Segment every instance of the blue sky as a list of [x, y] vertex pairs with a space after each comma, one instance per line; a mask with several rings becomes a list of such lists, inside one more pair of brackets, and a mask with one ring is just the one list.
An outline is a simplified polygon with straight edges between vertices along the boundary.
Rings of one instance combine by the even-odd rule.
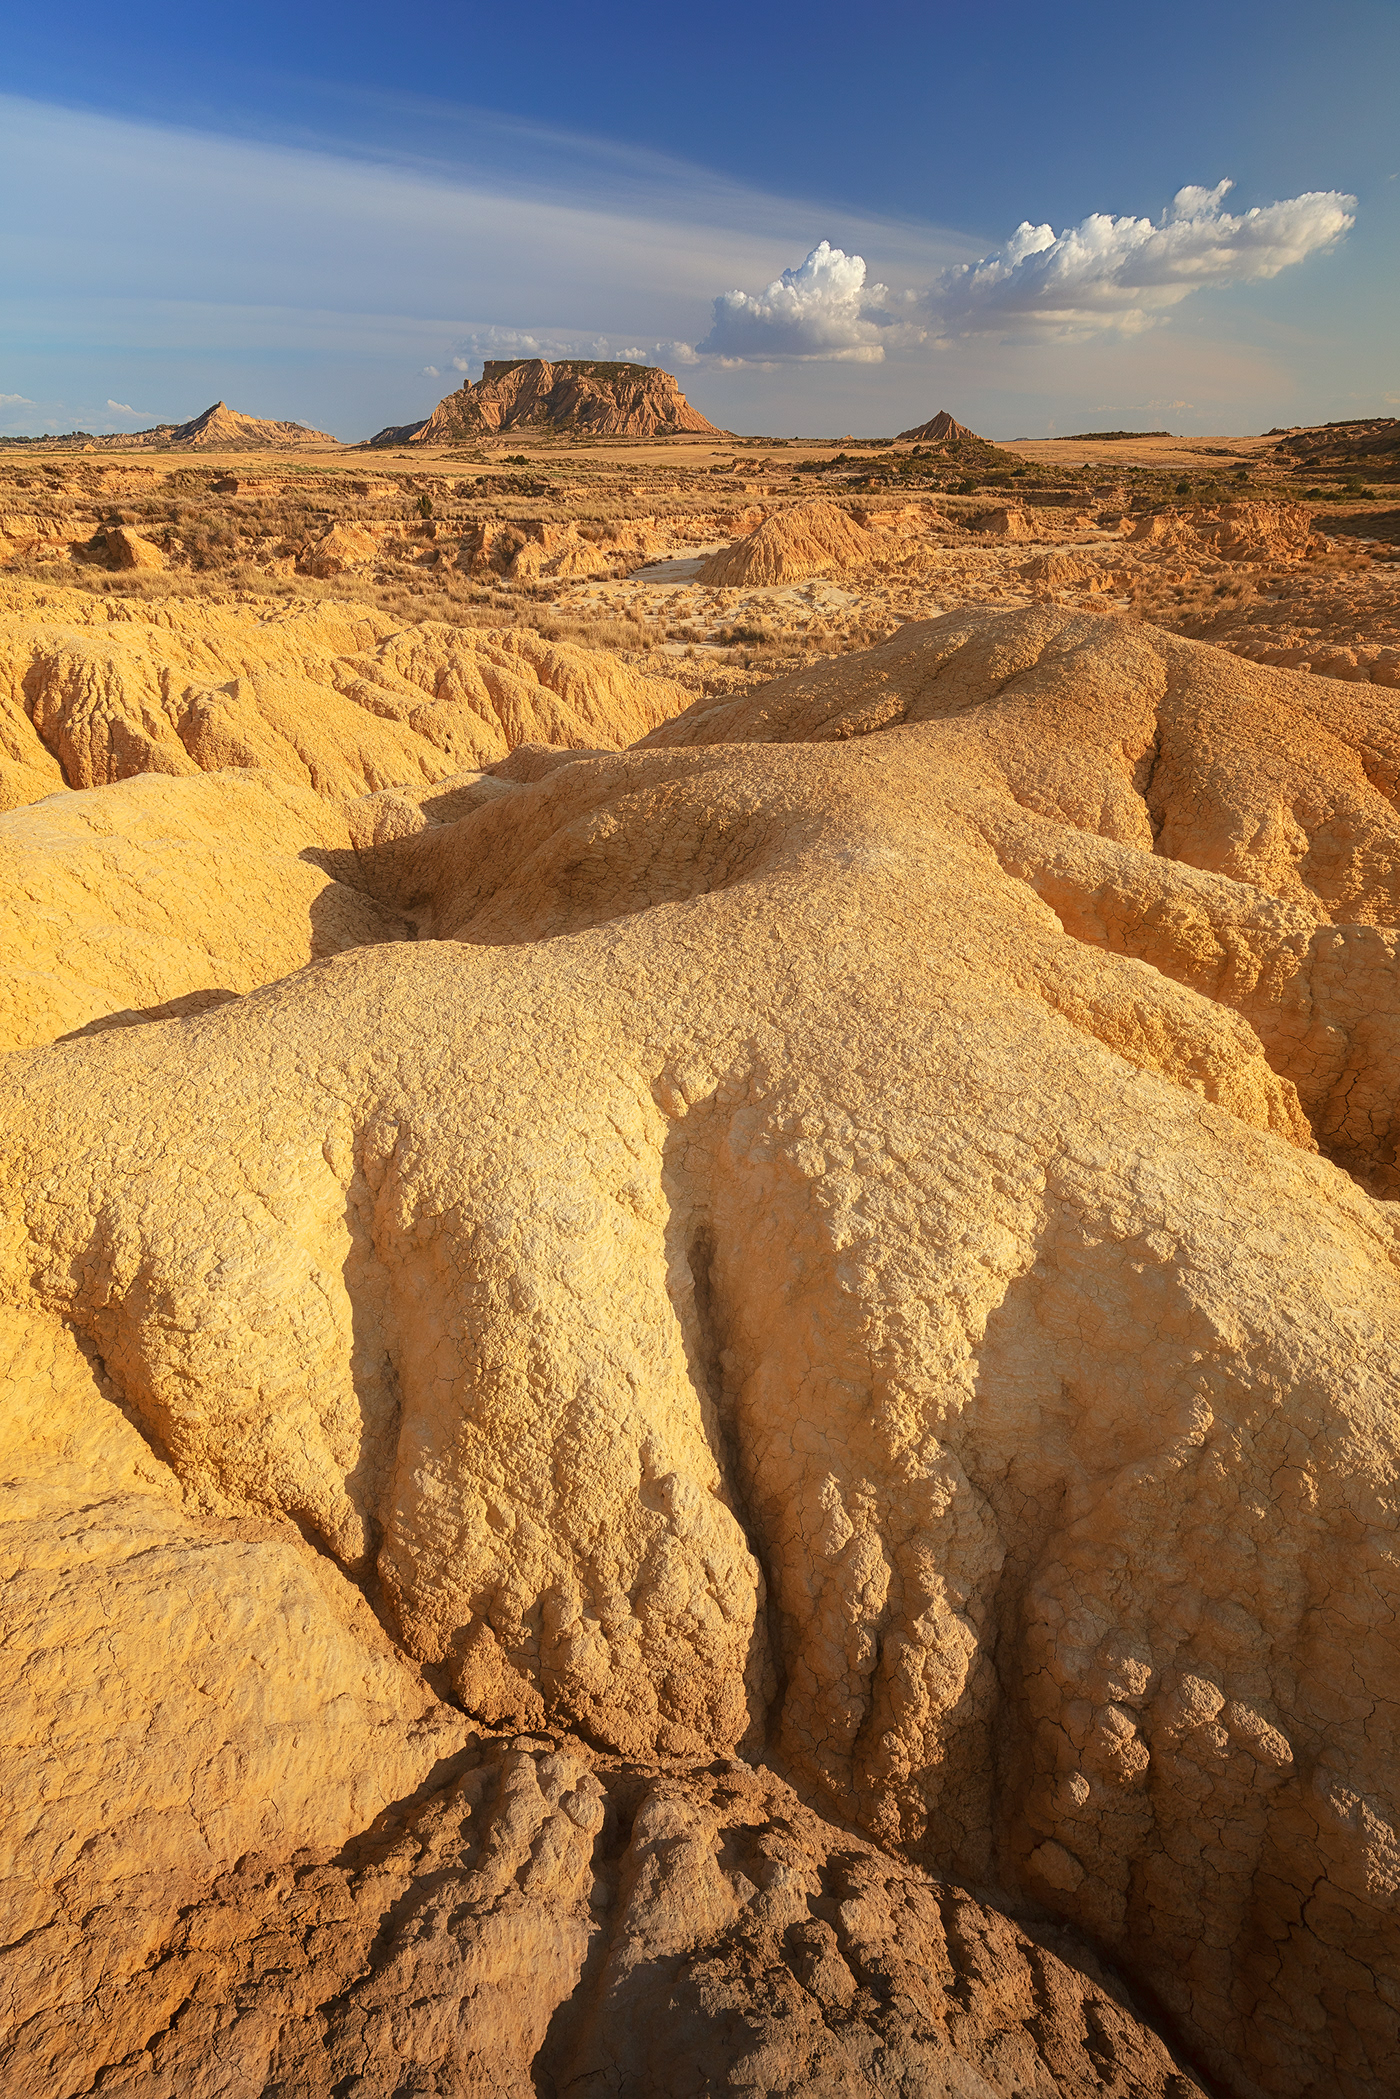
[[886, 434], [945, 405], [993, 437], [1132, 425], [1229, 432], [1400, 409], [1400, 7], [1374, 0], [1128, 9], [1098, 5], [731, 5], [675, 11], [615, 0], [607, 8], [327, 4], [202, 7], [73, 3], [11, 8], [0, 60], [0, 430], [120, 429], [197, 412], [215, 398], [356, 437], [422, 412], [489, 354], [633, 354], [670, 366], [705, 413], [737, 431]]

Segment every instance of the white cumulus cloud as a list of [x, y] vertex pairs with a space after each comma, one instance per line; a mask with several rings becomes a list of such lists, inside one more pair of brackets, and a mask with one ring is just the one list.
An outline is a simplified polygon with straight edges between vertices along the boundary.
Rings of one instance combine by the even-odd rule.
[[866, 282], [866, 261], [822, 240], [799, 267], [786, 269], [762, 291], [750, 294], [736, 288], [715, 298], [710, 333], [695, 346], [698, 353], [729, 362], [762, 362], [813, 359], [876, 362], [883, 358], [882, 325], [889, 325], [887, 287]]
[[1313, 192], [1233, 215], [1223, 203], [1232, 183], [1226, 179], [1211, 189], [1189, 185], [1178, 191], [1163, 221], [1095, 213], [1058, 235], [1049, 224], [1022, 222], [1003, 250], [973, 264], [945, 270], [926, 296], [926, 304], [945, 333], [1045, 331], [1074, 334], [1108, 329], [1135, 332], [1198, 289], [1265, 280], [1335, 242], [1354, 224], [1355, 198], [1337, 191]]
[[1051, 225], [1022, 222], [1003, 249], [976, 262], [947, 268], [926, 288], [893, 292], [884, 284], [868, 283], [865, 259], [824, 241], [760, 292], [728, 291], [714, 300], [712, 327], [694, 351], [721, 364], [773, 364], [795, 360], [881, 361], [887, 348], [910, 348], [930, 338], [993, 333], [1012, 338], [1138, 332], [1199, 289], [1263, 281], [1334, 243], [1353, 226], [1356, 198], [1337, 191], [1312, 192], [1234, 215], [1225, 209], [1229, 179], [1209, 189], [1191, 184], [1179, 190], [1162, 220], [1095, 213], [1058, 235]]
[[29, 398], [16, 393], [0, 393], [0, 407], [6, 407], [23, 405], [28, 406], [36, 405]]

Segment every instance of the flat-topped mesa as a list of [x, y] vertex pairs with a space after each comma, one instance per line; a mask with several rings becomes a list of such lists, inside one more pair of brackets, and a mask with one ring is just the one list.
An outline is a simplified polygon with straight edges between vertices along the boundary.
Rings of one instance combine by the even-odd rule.
[[430, 418], [417, 426], [401, 426], [380, 432], [370, 443], [434, 445], [515, 429], [642, 437], [673, 434], [724, 435], [688, 403], [672, 374], [647, 365], [582, 359], [551, 363], [542, 359], [486, 361], [480, 382], [467, 384], [440, 402]]
[[959, 462], [989, 462], [998, 456], [998, 448], [961, 424], [947, 410], [941, 410], [925, 424], [900, 432], [895, 442], [909, 442], [925, 446]]

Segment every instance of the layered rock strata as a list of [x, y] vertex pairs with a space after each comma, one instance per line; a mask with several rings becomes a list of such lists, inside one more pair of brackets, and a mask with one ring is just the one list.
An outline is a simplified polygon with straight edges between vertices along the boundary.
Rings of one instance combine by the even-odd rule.
[[90, 788], [148, 773], [187, 778], [203, 772], [259, 768], [332, 801], [403, 783], [426, 784], [500, 759], [518, 742], [536, 740], [589, 748], [628, 743], [686, 704], [684, 689], [633, 670], [599, 651], [546, 641], [531, 629], [466, 629], [434, 621], [409, 625], [362, 605], [255, 600], [238, 605], [95, 598], [83, 593], [13, 585], [0, 607], [0, 808], [13, 808], [61, 787]]
[[479, 383], [468, 382], [441, 401], [424, 423], [386, 428], [370, 442], [377, 444], [439, 445], [516, 429], [567, 431], [600, 436], [725, 435], [691, 406], [672, 375], [652, 366], [582, 359], [558, 360], [487, 360]]

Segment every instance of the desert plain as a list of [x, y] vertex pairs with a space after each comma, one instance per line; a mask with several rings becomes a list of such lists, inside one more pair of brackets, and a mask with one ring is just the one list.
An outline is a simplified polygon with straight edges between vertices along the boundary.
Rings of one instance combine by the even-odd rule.
[[503, 366], [429, 419], [356, 447], [218, 411], [134, 445], [85, 438], [0, 445], [0, 1318], [4, 1333], [4, 2090], [18, 2099], [782, 2094], [1019, 2099], [1382, 2099], [1400, 2063], [1396, 1457], [1400, 1405], [1400, 425], [1382, 420], [1217, 440], [1111, 433], [991, 446], [944, 413], [893, 441], [754, 439], [690, 426], [654, 374]]

